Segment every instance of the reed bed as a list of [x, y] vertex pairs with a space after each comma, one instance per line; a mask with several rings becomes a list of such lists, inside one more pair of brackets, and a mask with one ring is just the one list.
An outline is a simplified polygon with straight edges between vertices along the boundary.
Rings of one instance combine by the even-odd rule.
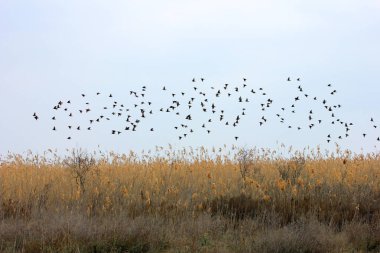
[[0, 251], [5, 252], [322, 252], [380, 252], [380, 154], [356, 154], [338, 149], [334, 152], [322, 151], [318, 148], [295, 151], [290, 148], [275, 150], [266, 149], [214, 148], [209, 150], [205, 148], [175, 150], [170, 147], [158, 147], [153, 151], [123, 154], [95, 152], [89, 153], [82, 150], [73, 150], [63, 157], [50, 150], [41, 155], [29, 153], [25, 156], [10, 154], [2, 159], [0, 167]]

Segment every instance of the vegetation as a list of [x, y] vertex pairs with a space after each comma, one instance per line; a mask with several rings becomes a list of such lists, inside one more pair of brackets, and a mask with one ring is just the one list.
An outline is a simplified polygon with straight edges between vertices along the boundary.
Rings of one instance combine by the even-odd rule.
[[88, 153], [82, 150], [75, 150], [63, 159], [51, 150], [40, 156], [29, 153], [25, 156], [10, 154], [0, 162], [0, 252], [380, 252], [380, 154], [353, 154], [348, 151], [323, 152], [319, 149], [294, 152], [290, 147], [285, 153], [278, 150], [225, 148], [208, 150], [204, 148], [175, 151], [171, 148], [157, 147], [155, 151], [125, 154], [105, 153], [100, 152]]

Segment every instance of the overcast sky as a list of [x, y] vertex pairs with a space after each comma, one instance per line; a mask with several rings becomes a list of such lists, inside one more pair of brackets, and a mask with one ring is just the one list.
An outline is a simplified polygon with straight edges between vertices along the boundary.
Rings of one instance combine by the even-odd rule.
[[[289, 107], [300, 93], [296, 87], [301, 84], [304, 91], [319, 99], [327, 98], [329, 103], [343, 105], [336, 113], [343, 120], [354, 123], [349, 138], [339, 141], [340, 146], [356, 151], [378, 151], [376, 139], [380, 134], [380, 0], [356, 1], [285, 1], [227, 0], [159, 1], [75, 1], [71, 0], [40, 1], [1, 0], [0, 8], [0, 155], [9, 151], [20, 153], [30, 149], [36, 152], [52, 148], [63, 149], [77, 147], [124, 152], [151, 148], [171, 143], [176, 149], [185, 146], [217, 146], [235, 144], [242, 146], [275, 147], [282, 143], [300, 148], [320, 145], [324, 148], [334, 149], [334, 144], [325, 142], [328, 133], [336, 137], [345, 133], [328, 123], [331, 119], [321, 105], [310, 100], [302, 100], [296, 114], [287, 116], [285, 125], [279, 122], [274, 115], [284, 107]], [[206, 117], [199, 109], [192, 112], [194, 133], [180, 142], [174, 126], [182, 122], [176, 116], [157, 112], [161, 106], [171, 102], [171, 97], [161, 91], [163, 85], [176, 92], [192, 90], [194, 76], [205, 91], [212, 87], [221, 88], [226, 82], [234, 86], [243, 85], [242, 77], [247, 78], [247, 87], [257, 89], [262, 86], [273, 101], [273, 107], [264, 113], [260, 111], [260, 97], [252, 98], [252, 104], [246, 104], [247, 112], [235, 129], [216, 122], [207, 126], [212, 131], [208, 135], [201, 126]], [[143, 85], [147, 86], [146, 97], [153, 101], [154, 115], [139, 125], [139, 131], [113, 136], [110, 130], [124, 128], [123, 122], [116, 120], [100, 124], [91, 131], [68, 131], [67, 124], [87, 126], [88, 122], [80, 114], [70, 120], [62, 111], [56, 112], [52, 108], [59, 101], [72, 100], [71, 111], [84, 108], [84, 103], [89, 102], [94, 117], [102, 112], [102, 107], [110, 103], [105, 94], [113, 93], [115, 101], [129, 105], [135, 104], [128, 91], [140, 90]], [[218, 101], [220, 108], [228, 109], [231, 116], [241, 112], [241, 104], [225, 100]], [[315, 118], [324, 121], [309, 132], [307, 116], [310, 109], [315, 111]], [[260, 128], [259, 121], [264, 114], [269, 119], [266, 125]], [[331, 83], [338, 92], [331, 97], [327, 83]], [[289, 75], [293, 80], [300, 76], [301, 82], [286, 82]], [[289, 124], [295, 126], [302, 125], [302, 130], [288, 129]], [[32, 116], [35, 111], [41, 119], [35, 121]], [[205, 78], [205, 82], [200, 84], [199, 77]], [[247, 97], [251, 94], [247, 92], [241, 95]], [[97, 90], [103, 94], [96, 97]], [[51, 122], [54, 115], [58, 121]], [[369, 122], [372, 116], [376, 122]], [[154, 126], [154, 133], [148, 130]], [[368, 133], [364, 139], [361, 133]], [[58, 129], [52, 132], [53, 125]], [[83, 92], [87, 98], [80, 97]], [[377, 123], [379, 128], [372, 127]]]

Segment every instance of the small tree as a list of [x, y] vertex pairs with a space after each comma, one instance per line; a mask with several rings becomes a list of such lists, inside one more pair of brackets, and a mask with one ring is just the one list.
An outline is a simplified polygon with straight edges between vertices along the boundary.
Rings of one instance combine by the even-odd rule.
[[242, 178], [244, 183], [244, 188], [247, 176], [249, 176], [250, 170], [252, 169], [251, 167], [253, 166], [254, 158], [253, 150], [244, 148], [243, 148], [239, 150], [237, 154], [237, 159], [239, 163], [239, 167], [241, 175]]
[[85, 184], [87, 177], [89, 173], [94, 167], [96, 165], [96, 161], [94, 157], [90, 154], [86, 152], [81, 149], [76, 149], [78, 150], [72, 150], [71, 156], [65, 158], [64, 163], [71, 171], [72, 172], [77, 184], [81, 190], [82, 194], [85, 193]]

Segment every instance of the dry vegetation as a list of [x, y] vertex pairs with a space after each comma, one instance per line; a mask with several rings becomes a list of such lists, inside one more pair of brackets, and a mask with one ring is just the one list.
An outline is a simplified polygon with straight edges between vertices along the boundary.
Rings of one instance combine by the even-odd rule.
[[42, 156], [30, 154], [25, 156], [11, 154], [0, 163], [0, 252], [380, 252], [380, 154], [357, 155], [337, 150], [333, 153], [322, 152], [318, 149], [293, 152], [290, 148], [285, 154], [263, 149], [240, 150], [233, 147], [230, 154], [225, 148], [219, 150], [193, 149], [176, 151], [159, 147], [153, 152], [124, 155], [109, 153], [87, 153], [77, 149], [62, 159], [51, 150]]

